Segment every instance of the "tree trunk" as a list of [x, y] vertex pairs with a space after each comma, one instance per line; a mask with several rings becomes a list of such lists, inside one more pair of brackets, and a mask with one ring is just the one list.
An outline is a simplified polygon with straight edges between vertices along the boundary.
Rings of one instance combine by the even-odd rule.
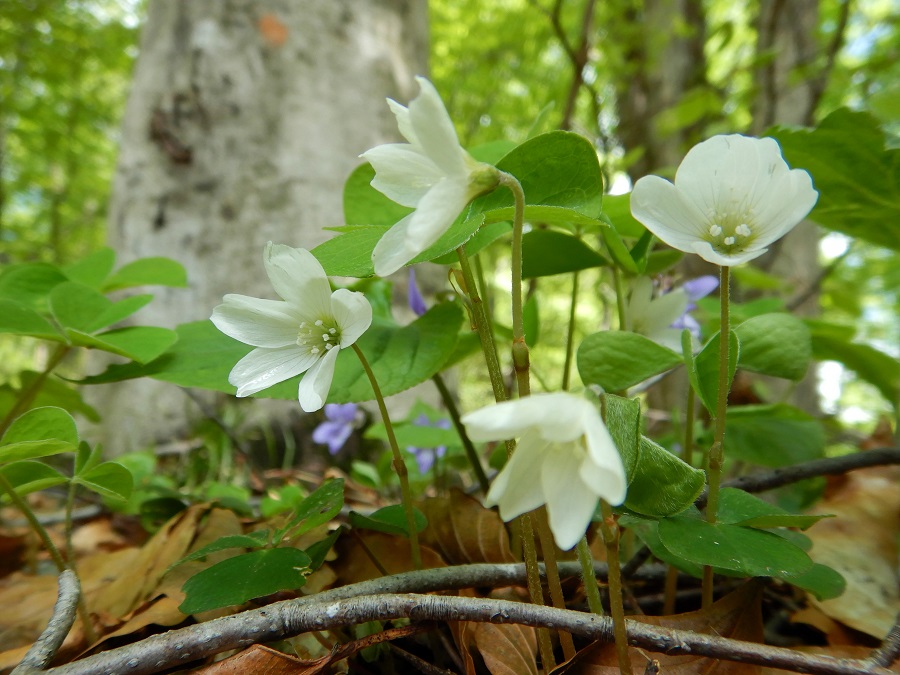
[[[140, 324], [168, 326], [207, 318], [226, 292], [262, 297], [275, 297], [262, 266], [262, 249], [268, 240], [311, 249], [331, 236], [322, 227], [342, 224], [342, 187], [362, 151], [397, 138], [396, 123], [385, 102], [386, 94], [404, 101], [416, 93], [413, 76], [427, 70], [427, 8], [425, 0], [332, 0], [314, 3], [249, 0], [151, 1], [123, 126], [121, 148], [110, 212], [110, 239], [122, 263], [144, 256], [170, 256], [185, 265], [190, 280], [188, 289], [156, 289], [156, 300], [138, 316]], [[102, 388], [96, 394], [106, 415], [102, 437], [114, 455], [175, 435], [198, 413], [181, 392], [170, 385], [145, 380]]]

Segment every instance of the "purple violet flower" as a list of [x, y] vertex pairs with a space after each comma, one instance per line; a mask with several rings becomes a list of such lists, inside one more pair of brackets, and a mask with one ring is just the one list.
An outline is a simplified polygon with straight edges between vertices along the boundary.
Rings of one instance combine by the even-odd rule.
[[696, 301], [708, 295], [718, 287], [719, 283], [718, 279], [712, 275], [706, 275], [684, 282], [681, 288], [688, 297], [688, 303], [682, 315], [673, 322], [670, 327], [681, 330], [688, 329], [695, 337], [699, 338], [701, 329], [700, 325], [689, 313], [697, 308]]
[[408, 304], [411, 310], [418, 316], [424, 315], [427, 311], [427, 307], [424, 299], [416, 283], [415, 270], [410, 266], [408, 280]]
[[[433, 466], [437, 458], [443, 457], [447, 450], [446, 446], [441, 445], [433, 448], [421, 448], [413, 446], [409, 446], [405, 449], [414, 455], [419, 469], [422, 474], [426, 474]], [[421, 414], [414, 419], [412, 424], [416, 426], [428, 426], [443, 429], [450, 429], [452, 423], [447, 419], [442, 419], [432, 422], [425, 414]]]
[[354, 429], [354, 424], [357, 414], [357, 405], [353, 403], [346, 404], [325, 404], [324, 409], [326, 420], [319, 424], [314, 430], [312, 436], [313, 441], [320, 444], [327, 444], [331, 455], [337, 454], [344, 445]]

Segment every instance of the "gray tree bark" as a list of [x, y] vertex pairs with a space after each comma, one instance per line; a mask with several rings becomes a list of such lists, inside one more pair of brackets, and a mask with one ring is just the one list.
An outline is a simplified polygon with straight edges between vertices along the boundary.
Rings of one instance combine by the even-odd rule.
[[[155, 301], [138, 315], [139, 324], [170, 326], [207, 318], [226, 292], [274, 298], [262, 264], [262, 249], [269, 240], [309, 249], [332, 236], [321, 228], [342, 223], [342, 186], [361, 153], [372, 146], [397, 139], [396, 123], [385, 102], [385, 95], [406, 101], [416, 93], [413, 76], [427, 72], [427, 0], [321, 0], [314, 2], [243, 0], [151, 1], [122, 130], [121, 148], [110, 211], [110, 239], [122, 263], [145, 256], [169, 256], [188, 269], [188, 289], [157, 289]], [[101, 437], [112, 455], [133, 450], [155, 440], [170, 438], [198, 412], [174, 386], [144, 380], [100, 388], [93, 399], [106, 412]]]

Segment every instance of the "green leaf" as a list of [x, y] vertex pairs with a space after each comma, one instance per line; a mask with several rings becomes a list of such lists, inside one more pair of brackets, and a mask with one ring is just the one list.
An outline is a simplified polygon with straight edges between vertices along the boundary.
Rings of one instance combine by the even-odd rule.
[[114, 272], [103, 284], [101, 290], [105, 292], [138, 286], [149, 285], [155, 285], [171, 287], [187, 287], [187, 276], [184, 267], [174, 260], [164, 257], [149, 257], [139, 259], [125, 265]]
[[96, 316], [89, 329], [89, 332], [98, 330], [119, 322], [136, 312], [151, 302], [155, 296], [148, 294], [130, 296], [112, 304], [105, 310]]
[[[461, 441], [455, 429], [444, 429], [437, 427], [420, 425], [408, 423], [394, 425], [395, 436], [400, 447], [434, 448], [440, 446], [461, 446]], [[364, 431], [364, 438], [372, 438], [387, 441], [388, 437], [386, 429], [383, 423], [374, 423]]]
[[372, 225], [383, 226], [382, 233], [414, 210], [397, 204], [371, 186], [370, 184], [375, 175], [375, 169], [368, 163], [364, 163], [356, 168], [348, 178], [344, 186], [343, 197], [344, 220], [349, 225]]
[[648, 232], [645, 227], [632, 216], [630, 208], [630, 193], [618, 195], [605, 195], [603, 203], [603, 213], [617, 233], [623, 237], [638, 239]]
[[372, 254], [376, 244], [389, 228], [385, 226], [355, 226], [342, 229], [342, 233], [312, 249], [311, 252], [322, 265], [327, 275], [332, 276], [344, 276], [358, 278], [368, 277], [374, 274]]
[[254, 598], [263, 597], [280, 591], [297, 589], [306, 584], [304, 573], [309, 567], [311, 560], [307, 554], [295, 548], [279, 548], [255, 551], [224, 560], [200, 572], [189, 579], [182, 588], [186, 596], [184, 601], [179, 607], [179, 611], [189, 615], [235, 605], [240, 605]]
[[810, 332], [803, 321], [789, 314], [783, 313], [771, 313], [753, 317], [742, 323], [734, 329], [740, 343], [740, 357], [738, 365], [746, 370], [772, 376], [798, 381], [805, 376], [812, 353]]
[[705, 472], [692, 467], [653, 441], [641, 435], [640, 442], [640, 460], [637, 464], [634, 475], [629, 485], [626, 499], [624, 505], [634, 512], [655, 517], [664, 517], [679, 513], [691, 506], [702, 491], [705, 483]]
[[0, 333], [7, 333], [28, 336], [56, 341], [63, 341], [63, 337], [54, 326], [34, 310], [18, 302], [7, 299], [0, 299]]
[[327, 523], [339, 513], [344, 503], [343, 498], [344, 483], [343, 479], [333, 479], [327, 481], [307, 497], [296, 507], [294, 515], [289, 522], [275, 533], [275, 540], [280, 541], [289, 531], [294, 538], [320, 525]]
[[47, 263], [27, 263], [7, 267], [0, 276], [0, 299], [7, 299], [30, 308], [39, 310], [44, 308], [44, 301], [55, 286], [66, 281], [66, 277], [60, 269]]
[[[406, 514], [403, 505], [398, 504], [385, 507], [377, 510], [367, 517], [352, 510], [349, 515], [349, 524], [358, 529], [364, 529], [409, 537]], [[417, 533], [425, 529], [427, 522], [425, 515], [419, 510], [414, 508], [413, 513]]]
[[[466, 242], [465, 247], [466, 252], [469, 257], [476, 255], [480, 251], [502, 237], [511, 233], [512, 228], [511, 223], [504, 221], [486, 224], [479, 228], [473, 237]], [[451, 265], [457, 263], [459, 259], [455, 250], [433, 259], [431, 262], [444, 265]]]
[[154, 360], [178, 340], [177, 332], [168, 329], [156, 327], [135, 326], [116, 329], [99, 334], [93, 335], [74, 329], [66, 329], [66, 334], [72, 344], [114, 353], [142, 363], [147, 363]]
[[100, 326], [94, 326], [96, 318], [109, 310], [112, 304], [107, 298], [94, 289], [76, 282], [67, 281], [54, 287], [49, 296], [51, 312], [58, 323], [64, 328], [72, 328], [80, 331], [91, 332]]
[[842, 108], [830, 113], [814, 130], [777, 127], [769, 132], [781, 145], [784, 156], [792, 167], [806, 169], [812, 177], [820, 197], [810, 217], [824, 227], [895, 250], [900, 250], [900, 171], [900, 148], [886, 148], [885, 137], [876, 118], [865, 112], [855, 112]]
[[839, 573], [830, 567], [820, 564], [814, 564], [807, 571], [799, 575], [792, 576], [786, 580], [792, 585], [813, 593], [820, 601], [836, 598], [843, 594], [846, 587], [846, 579]]
[[582, 381], [586, 384], [596, 384], [610, 392], [622, 391], [653, 376], [671, 369], [682, 363], [681, 357], [671, 350], [656, 343], [641, 335], [625, 331], [604, 331], [587, 336], [578, 348], [577, 355], [577, 364]]
[[169, 569], [188, 562], [204, 559], [213, 553], [234, 548], [249, 549], [257, 549], [265, 547], [269, 541], [271, 531], [267, 529], [244, 534], [223, 536], [187, 555], [171, 565]]
[[0, 464], [10, 463], [14, 461], [40, 458], [75, 451], [77, 446], [64, 441], [49, 439], [17, 442], [0, 447]]
[[630, 274], [639, 274], [640, 270], [627, 247], [624, 243], [621, 237], [612, 227], [601, 230], [601, 234], [609, 252], [611, 257], [618, 267]]
[[661, 561], [697, 578], [702, 578], [704, 567], [675, 555], [662, 544], [658, 533], [659, 521], [635, 516], [627, 513], [620, 516], [619, 525], [635, 532], [640, 539], [650, 550], [653, 555]]
[[[403, 327], [385, 323], [373, 324], [357, 343], [369, 362], [385, 397], [404, 391], [430, 378], [442, 369], [454, 352], [463, 318], [463, 310], [455, 303], [440, 303], [410, 324]], [[357, 356], [349, 350], [343, 350], [338, 360], [328, 401], [338, 403], [355, 402], [374, 399], [374, 393]], [[296, 397], [296, 385], [294, 385], [292, 395]]]
[[[0, 466], [0, 472], [13, 487], [18, 495], [23, 495], [60, 485], [68, 482], [68, 478], [55, 469], [39, 461], [23, 460]], [[9, 499], [4, 496], [4, 500]]]
[[558, 231], [546, 229], [538, 229], [525, 234], [523, 238], [523, 278], [543, 277], [597, 267], [608, 264], [607, 260], [590, 247], [580, 238]]
[[109, 247], [104, 247], [65, 267], [64, 271], [69, 280], [81, 283], [92, 288], [99, 289], [114, 267], [115, 259], [115, 251]]
[[43, 407], [33, 409], [16, 418], [0, 440], [0, 447], [24, 441], [41, 441], [51, 439], [57, 440], [77, 446], [79, 440], [77, 428], [74, 419], [66, 410], [58, 407]]
[[726, 415], [725, 449], [726, 456], [759, 465], [778, 468], [823, 457], [826, 439], [822, 423], [801, 410], [784, 404], [730, 407]]
[[710, 565], [743, 576], [767, 576], [789, 579], [801, 575], [812, 567], [812, 561], [802, 549], [771, 532], [722, 523], [711, 524], [693, 515], [676, 515], [660, 521], [658, 533], [662, 544], [675, 555], [700, 565]]
[[629, 399], [607, 393], [602, 395], [605, 424], [611, 435], [622, 459], [629, 484], [633, 478], [640, 456], [641, 440], [640, 430], [641, 407], [639, 398]]
[[801, 529], [806, 529], [826, 516], [792, 514], [773, 504], [764, 501], [742, 490], [734, 488], [722, 488], [719, 497], [718, 521], [722, 523], [758, 528], [795, 527]]
[[134, 481], [131, 472], [125, 467], [115, 462], [103, 462], [84, 472], [74, 476], [73, 482], [84, 486], [89, 490], [109, 499], [128, 500], [134, 487]]
[[307, 547], [305, 551], [311, 560], [309, 567], [313, 570], [320, 568], [326, 560], [328, 554], [344, 528], [338, 528], [329, 533], [327, 537]]
[[[720, 361], [719, 344], [720, 338], [717, 332], [694, 358], [694, 365], [692, 370], [689, 374], [693, 386], [701, 401], [708, 410], [715, 413], [719, 386], [719, 365]], [[729, 366], [728, 383], [732, 382], [740, 358], [741, 346], [735, 331], [730, 331], [729, 352]]]

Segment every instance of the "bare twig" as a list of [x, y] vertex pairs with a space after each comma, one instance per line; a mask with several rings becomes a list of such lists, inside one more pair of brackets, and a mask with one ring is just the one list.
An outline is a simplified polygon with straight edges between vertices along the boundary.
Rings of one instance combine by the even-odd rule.
[[898, 614], [895, 624], [888, 634], [885, 638], [881, 646], [872, 652], [867, 661], [877, 667], [889, 668], [900, 656], [900, 614]]
[[[608, 642], [612, 640], [612, 620], [592, 614], [501, 600], [408, 594], [366, 596], [333, 602], [305, 602], [288, 601], [153, 636], [137, 643], [92, 656], [68, 665], [45, 671], [48, 675], [91, 675], [114, 672], [146, 675], [213, 655], [222, 651], [290, 637], [306, 632], [376, 620], [406, 618], [416, 621], [469, 621], [538, 626], [553, 626], [583, 638]], [[652, 652], [696, 655], [820, 675], [888, 675], [889, 671], [864, 660], [837, 659], [687, 631], [667, 629], [628, 620], [627, 629], [630, 644]]]
[[819, 292], [823, 283], [848, 256], [853, 250], [852, 242], [847, 247], [844, 252], [837, 256], [821, 269], [814, 280], [802, 291], [786, 303], [786, 310], [794, 311]]
[[394, 644], [390, 642], [389, 647], [392, 653], [410, 664], [420, 672], [426, 675], [455, 675], [454, 672], [434, 665], [407, 651], [400, 648]]
[[58, 597], [51, 617], [46, 628], [28, 651], [22, 661], [16, 666], [11, 675], [23, 675], [43, 671], [55, 656], [76, 619], [81, 589], [77, 576], [72, 570], [66, 569], [60, 575], [58, 581]]

